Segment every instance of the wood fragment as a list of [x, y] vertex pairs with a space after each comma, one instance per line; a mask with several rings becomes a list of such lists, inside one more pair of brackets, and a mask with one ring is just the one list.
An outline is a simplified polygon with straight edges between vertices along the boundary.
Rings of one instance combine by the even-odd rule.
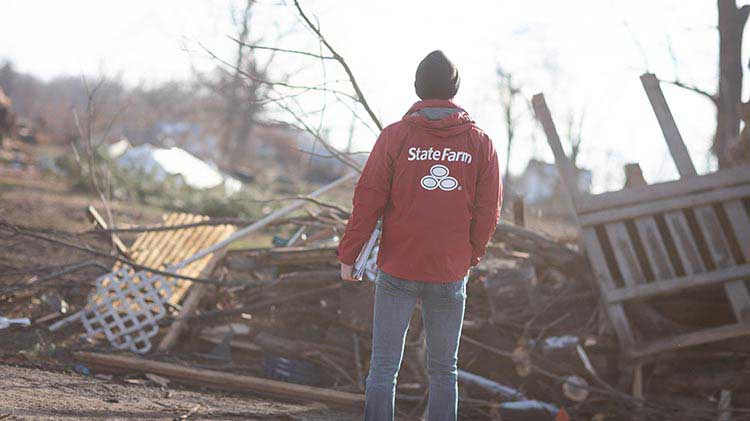
[[282, 397], [294, 400], [314, 401], [328, 403], [334, 405], [359, 408], [364, 402], [364, 395], [338, 391], [256, 377], [183, 366], [176, 364], [155, 361], [136, 357], [85, 352], [75, 352], [73, 355], [76, 360], [94, 365], [139, 372], [147, 372], [173, 379], [223, 389], [246, 391], [252, 391], [266, 395]]
[[[98, 211], [91, 205], [88, 205], [86, 211], [87, 209], [87, 214], [92, 223], [94, 223], [96, 227], [105, 230], [109, 229], [108, 225], [104, 219]], [[128, 248], [122, 241], [116, 233], [112, 232], [110, 236], [113, 244], [118, 251], [124, 256], [129, 258], [130, 257]]]

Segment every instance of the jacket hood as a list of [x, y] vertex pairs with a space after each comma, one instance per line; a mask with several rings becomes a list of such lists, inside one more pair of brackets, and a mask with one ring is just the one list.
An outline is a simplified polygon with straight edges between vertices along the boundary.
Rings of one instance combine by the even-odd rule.
[[467, 112], [451, 100], [431, 99], [416, 102], [403, 117], [402, 121], [421, 127], [430, 134], [435, 136], [444, 138], [458, 135], [469, 130], [473, 127], [474, 122], [469, 116]]

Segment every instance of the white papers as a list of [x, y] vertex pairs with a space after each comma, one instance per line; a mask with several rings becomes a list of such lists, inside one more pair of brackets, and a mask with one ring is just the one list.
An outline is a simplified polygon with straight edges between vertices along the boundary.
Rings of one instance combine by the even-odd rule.
[[362, 280], [364, 274], [367, 268], [367, 263], [373, 250], [378, 242], [382, 227], [382, 221], [379, 220], [373, 232], [367, 242], [362, 249], [354, 265], [353, 272], [353, 277], [357, 279]]

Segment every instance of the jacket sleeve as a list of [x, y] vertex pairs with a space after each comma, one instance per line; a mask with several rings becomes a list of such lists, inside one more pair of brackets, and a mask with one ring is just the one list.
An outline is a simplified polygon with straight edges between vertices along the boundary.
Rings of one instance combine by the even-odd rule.
[[371, 235], [379, 219], [382, 215], [389, 198], [395, 158], [388, 150], [390, 142], [389, 137], [389, 130], [387, 127], [380, 135], [377, 140], [356, 185], [353, 200], [353, 209], [337, 251], [337, 255], [340, 262], [351, 265], [355, 262], [362, 248]]
[[470, 230], [470, 239], [472, 250], [471, 266], [476, 266], [486, 250], [486, 246], [493, 234], [499, 219], [502, 202], [502, 189], [497, 154], [490, 139], [485, 137], [486, 145], [485, 153], [481, 161], [478, 176]]

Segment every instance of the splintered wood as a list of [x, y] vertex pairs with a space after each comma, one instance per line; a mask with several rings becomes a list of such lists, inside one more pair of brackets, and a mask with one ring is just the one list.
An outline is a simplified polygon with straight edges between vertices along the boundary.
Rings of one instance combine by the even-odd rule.
[[[626, 357], [636, 359], [659, 353], [750, 334], [750, 294], [747, 283], [750, 278], [750, 166], [740, 166], [706, 175], [698, 176], [660, 88], [658, 79], [652, 74], [644, 74], [641, 79], [681, 178], [680, 180], [650, 185], [632, 185], [624, 190], [596, 195], [581, 195], [572, 187], [574, 182], [568, 158], [564, 154], [549, 110], [542, 94], [536, 95], [532, 101], [537, 118], [542, 122], [564, 183], [572, 199], [584, 246], [599, 285], [607, 313]], [[703, 291], [711, 285], [721, 286], [733, 319], [683, 332], [647, 336], [645, 332], [634, 329], [633, 320], [651, 308], [644, 301], [656, 297], [676, 297], [679, 293]]]
[[[232, 225], [204, 225], [193, 227], [164, 231], [152, 231], [139, 234], [129, 250], [133, 261], [137, 264], [153, 268], [163, 269], [170, 264], [182, 261], [199, 251], [228, 238], [237, 228]], [[209, 275], [218, 258], [217, 254], [223, 255], [223, 251], [206, 256], [177, 271], [180, 275], [191, 277], [204, 277]], [[164, 226], [175, 226], [193, 224], [209, 220], [207, 216], [182, 213], [171, 213], [163, 216]], [[190, 280], [178, 279], [168, 302], [173, 305], [179, 303], [183, 298], [192, 284]], [[122, 263], [118, 262], [113, 267], [114, 272], [124, 267]]]

